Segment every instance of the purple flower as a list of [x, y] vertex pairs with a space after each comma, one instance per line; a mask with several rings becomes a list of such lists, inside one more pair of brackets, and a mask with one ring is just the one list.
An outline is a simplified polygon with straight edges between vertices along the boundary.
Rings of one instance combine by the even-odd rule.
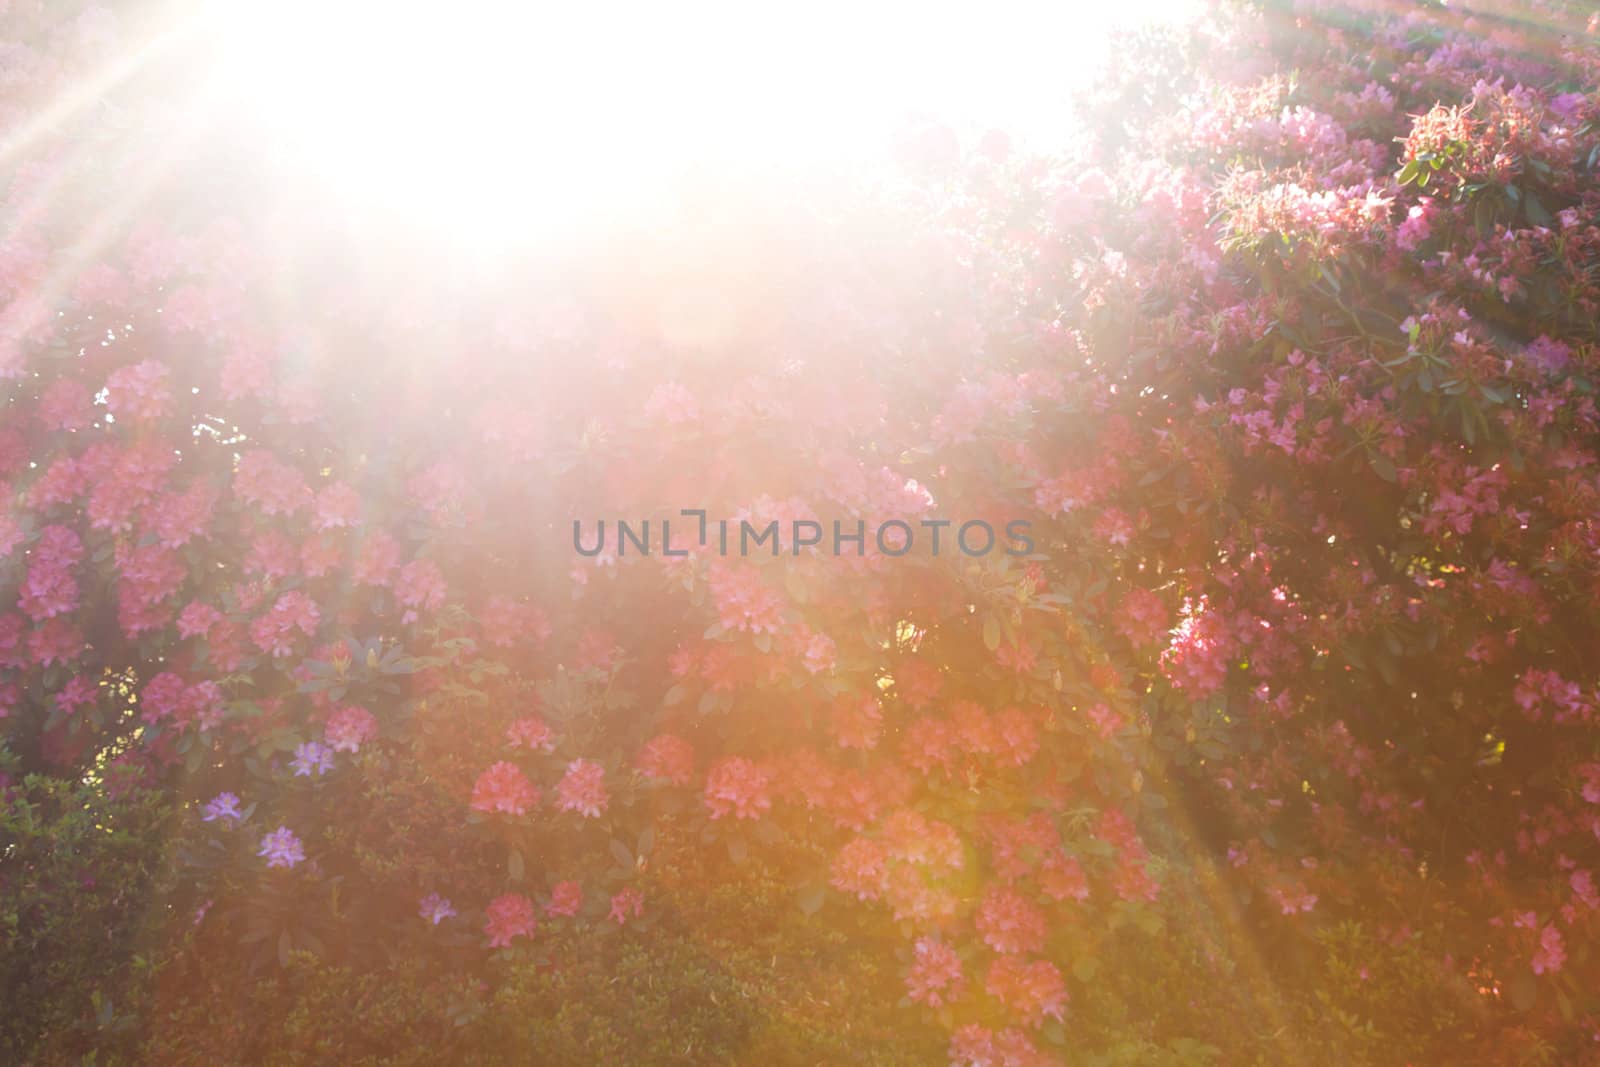
[[221, 792], [203, 806], [202, 820], [207, 822], [221, 820], [235, 822], [242, 820], [243, 814], [240, 808], [240, 797], [230, 792]]
[[420, 916], [434, 925], [438, 925], [443, 920], [457, 914], [450, 901], [436, 893], [430, 893], [421, 900], [419, 910]]
[[1569, 361], [1571, 353], [1569, 346], [1542, 335], [1525, 346], [1522, 355], [1544, 373], [1555, 374], [1563, 370]]
[[1586, 99], [1583, 93], [1571, 92], [1558, 95], [1551, 100], [1549, 106], [1551, 111], [1566, 120], [1571, 120], [1577, 117], [1578, 109]]
[[295, 756], [291, 764], [295, 776], [323, 775], [333, 768], [333, 751], [319, 742], [305, 742], [295, 748]]
[[306, 858], [302, 844], [295, 834], [285, 826], [280, 826], [278, 829], [265, 835], [262, 839], [257, 855], [266, 858], [268, 867], [293, 867]]

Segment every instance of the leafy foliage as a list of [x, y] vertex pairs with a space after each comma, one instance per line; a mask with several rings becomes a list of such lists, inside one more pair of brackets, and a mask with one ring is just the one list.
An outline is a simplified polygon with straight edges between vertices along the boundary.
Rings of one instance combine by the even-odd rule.
[[[136, 78], [7, 157], [7, 235], [0, 258], [0, 705], [6, 780], [0, 878], [8, 999], [4, 1052], [25, 1062], [512, 1063], [1372, 1064], [1587, 1063], [1600, 1022], [1600, 739], [1597, 347], [1600, 316], [1600, 69], [1589, 12], [1551, 2], [1493, 11], [1265, 3], [1220, 14], [1181, 38], [1132, 38], [1082, 112], [1093, 120], [1067, 156], [1049, 159], [933, 126], [907, 135], [894, 174], [834, 184], [710, 178], [684, 195], [685, 230], [630, 234], [613, 248], [507, 260], [490, 278], [454, 279], [427, 250], [350, 238], [222, 180], [240, 146], [216, 130], [135, 217], [87, 228], [101, 197], [183, 132], [168, 86]], [[920, 551], [795, 549], [741, 557], [691, 535], [689, 554], [573, 550], [571, 524], [645, 520], [692, 532], [696, 508], [718, 518], [914, 528]], [[4, 115], [16, 127], [117, 49], [108, 14], [54, 5], [7, 15], [16, 61]], [[1030, 522], [1033, 552], [969, 556], [947, 540], [968, 521]], [[943, 554], [921, 539], [951, 521]]]

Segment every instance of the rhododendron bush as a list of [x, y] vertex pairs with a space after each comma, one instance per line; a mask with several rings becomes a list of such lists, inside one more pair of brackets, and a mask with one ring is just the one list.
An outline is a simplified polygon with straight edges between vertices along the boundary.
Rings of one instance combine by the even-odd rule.
[[[73, 4], [14, 4], [4, 15], [5, 207], [0, 269], [0, 872], [5, 1062], [312, 1063], [1600, 1064], [1600, 414], [1594, 402], [1600, 296], [1600, 52], [1589, 12], [1552, 3], [1480, 10], [1373, 2], [1216, 10], [1192, 30], [1126, 38], [1059, 155], [928, 125], [905, 135], [892, 177], [699, 178], [657, 227], [474, 266], [319, 215], [315, 200], [243, 165], [250, 145], [184, 119], [182, 79], [140, 74], [56, 106], [117, 56], [138, 15]], [[866, 525], [862, 542], [723, 552], [683, 511], [736, 522]], [[572, 529], [648, 518], [687, 551], [577, 550]], [[957, 551], [956, 526], [1027, 522], [1030, 553]], [[869, 532], [895, 519], [918, 531], [913, 552], [887, 551]], [[937, 519], [952, 522], [938, 555], [923, 540]]]

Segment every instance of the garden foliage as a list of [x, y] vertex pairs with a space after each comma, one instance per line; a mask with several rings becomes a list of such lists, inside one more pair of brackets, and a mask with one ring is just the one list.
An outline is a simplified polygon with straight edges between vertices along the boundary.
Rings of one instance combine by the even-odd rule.
[[[1600, 1062], [1600, 414], [1595, 405], [1600, 284], [1600, 70], [1594, 20], [1575, 8], [1368, 3], [1229, 8], [1190, 31], [1124, 39], [1069, 154], [1051, 157], [930, 126], [907, 135], [892, 180], [701, 181], [657, 229], [475, 270], [321, 216], [281, 185], [242, 178], [247, 144], [184, 120], [179, 87], [141, 74], [42, 128], [48, 103], [118, 58], [138, 16], [68, 3], [13, 4], [4, 18], [5, 199], [0, 310], [0, 1061], [105, 1063], [1568, 1064]], [[1030, 521], [1033, 555], [863, 552], [577, 554], [571, 523], [679, 517], [685, 507], [732, 519]]]

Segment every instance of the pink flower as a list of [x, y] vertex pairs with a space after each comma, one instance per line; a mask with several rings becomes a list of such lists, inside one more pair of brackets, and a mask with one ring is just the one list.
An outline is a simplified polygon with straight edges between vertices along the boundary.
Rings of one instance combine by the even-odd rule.
[[1050, 1067], [1060, 1063], [1059, 1059], [1043, 1054], [1024, 1032], [1012, 1027], [997, 1033], [977, 1023], [962, 1025], [953, 1033], [948, 1047], [949, 1067]]
[[964, 752], [972, 756], [988, 756], [995, 752], [999, 743], [993, 718], [985, 708], [973, 701], [961, 700], [951, 704], [949, 720], [955, 741]]
[[263, 395], [270, 392], [272, 384], [272, 368], [266, 356], [259, 351], [249, 347], [242, 347], [227, 356], [223, 361], [219, 376], [222, 393], [229, 401], [237, 401], [253, 395]]
[[144, 511], [144, 519], [160, 544], [169, 549], [179, 548], [207, 534], [219, 497], [219, 490], [208, 481], [197, 481], [180, 493], [172, 492], [166, 493]]
[[989, 891], [980, 903], [975, 922], [978, 930], [984, 941], [990, 948], [999, 953], [1037, 953], [1043, 949], [1047, 928], [1046, 916], [1038, 907], [1013, 889], [998, 887]]
[[35, 663], [42, 667], [48, 667], [54, 664], [69, 664], [84, 652], [84, 639], [81, 631], [59, 618], [51, 618], [29, 636], [28, 647]]
[[181, 725], [196, 724], [202, 729], [213, 729], [222, 722], [224, 709], [224, 695], [218, 682], [207, 679], [188, 686], [183, 692], [175, 720]]
[[1566, 958], [1563, 939], [1558, 928], [1552, 923], [1540, 931], [1539, 946], [1531, 961], [1531, 968], [1536, 975], [1559, 972], [1563, 968]]
[[678, 786], [687, 785], [693, 774], [695, 757], [693, 748], [689, 743], [674, 735], [661, 734], [647, 742], [640, 751], [636, 760], [636, 768], [647, 778], [666, 781]]
[[842, 696], [834, 702], [831, 718], [833, 736], [838, 747], [865, 750], [876, 748], [882, 729], [882, 710], [877, 698], [864, 694]]
[[1431, 235], [1431, 201], [1425, 198], [1425, 202], [1413, 206], [1409, 209], [1406, 220], [1395, 230], [1395, 245], [1405, 252], [1412, 252]]
[[726, 630], [776, 634], [782, 625], [782, 597], [764, 583], [759, 570], [748, 564], [736, 567], [718, 564], [712, 568], [709, 578], [710, 588], [716, 603], [722, 625]]
[[132, 548], [119, 544], [115, 556], [121, 579], [118, 590], [118, 619], [124, 634], [130, 637], [167, 626], [171, 620], [171, 611], [165, 605], [177, 592], [188, 574], [188, 570], [176, 552], [159, 544], [143, 544]]
[[916, 941], [914, 948], [914, 961], [906, 979], [908, 997], [935, 1009], [960, 999], [965, 990], [965, 978], [959, 957], [953, 949], [936, 939], [924, 937]]
[[705, 800], [711, 819], [718, 819], [731, 814], [740, 819], [757, 819], [771, 808], [770, 781], [768, 773], [750, 760], [742, 757], [730, 757], [719, 762], [709, 770], [704, 791]]
[[1173, 685], [1197, 697], [1208, 695], [1220, 689], [1225, 682], [1234, 647], [1233, 640], [1220, 616], [1202, 598], [1199, 603], [1186, 604], [1185, 616], [1173, 633], [1171, 643], [1161, 656], [1161, 668]]
[[1097, 734], [1104, 739], [1110, 739], [1124, 724], [1124, 719], [1119, 713], [1105, 703], [1098, 703], [1090, 708], [1086, 713], [1086, 717], [1093, 726]]
[[64, 713], [71, 714], [81, 707], [94, 703], [97, 697], [98, 689], [96, 683], [80, 675], [70, 679], [56, 695], [56, 705]]
[[265, 450], [255, 450], [245, 454], [240, 460], [235, 471], [234, 492], [246, 503], [259, 508], [264, 515], [292, 515], [311, 503], [311, 493], [298, 471], [282, 463], [272, 453]]
[[302, 543], [299, 553], [300, 568], [306, 576], [314, 578], [326, 576], [344, 564], [345, 556], [343, 548], [332, 535], [312, 535]]
[[43, 529], [28, 555], [29, 567], [19, 590], [17, 606], [32, 619], [40, 621], [71, 612], [77, 607], [79, 596], [78, 585], [71, 572], [85, 554], [82, 543], [76, 532], [66, 526], [52, 525]]
[[205, 638], [211, 629], [225, 618], [217, 608], [199, 601], [193, 601], [187, 605], [179, 615], [177, 622], [177, 628], [180, 636], [185, 638], [196, 637]]
[[435, 611], [444, 604], [447, 590], [443, 575], [438, 566], [430, 560], [417, 559], [402, 567], [394, 585], [395, 594], [400, 603], [406, 608], [402, 621], [410, 623], [418, 619], [420, 610]]
[[176, 714], [181, 704], [186, 687], [182, 678], [173, 672], [162, 672], [153, 676], [145, 683], [140, 692], [139, 702], [143, 718], [152, 723]]
[[515, 601], [508, 597], [498, 594], [490, 597], [479, 617], [485, 640], [496, 647], [507, 648], [526, 636], [541, 642], [549, 637], [551, 632], [548, 621], [542, 612], [533, 606]]
[[523, 815], [539, 802], [539, 792], [518, 767], [510, 762], [501, 761], [495, 763], [480, 775], [474, 786], [471, 803], [473, 809], [481, 812]]
[[969, 1023], [957, 1028], [952, 1035], [948, 1048], [949, 1067], [1001, 1067], [1002, 1062], [994, 1034], [990, 1029], [976, 1023]]
[[1124, 596], [1117, 610], [1115, 620], [1116, 627], [1132, 644], [1142, 647], [1156, 642], [1167, 633], [1169, 626], [1167, 611], [1160, 597], [1149, 590], [1136, 588]]
[[551, 898], [545, 909], [547, 915], [567, 917], [576, 916], [582, 908], [583, 900], [583, 891], [580, 883], [573, 880], [565, 880], [555, 884], [551, 891]]
[[930, 774], [936, 767], [947, 773], [951, 770], [956, 758], [956, 740], [953, 729], [947, 721], [929, 717], [915, 719], [906, 729], [903, 736], [902, 747], [907, 763], [924, 774]]
[[43, 565], [35, 559], [20, 587], [17, 606], [33, 620], [40, 621], [72, 612], [78, 606], [79, 590], [76, 580], [66, 567]]
[[1569, 885], [1576, 899], [1590, 909], [1600, 908], [1600, 891], [1597, 891], [1592, 873], [1588, 869], [1574, 871], [1570, 876]]
[[1291, 915], [1298, 913], [1308, 913], [1313, 910], [1318, 898], [1303, 887], [1294, 886], [1284, 887], [1280, 886], [1271, 888], [1270, 893], [1277, 899], [1282, 914]]
[[1041, 889], [1046, 896], [1057, 901], [1072, 899], [1081, 901], [1089, 898], [1090, 890], [1079, 860], [1062, 852], [1057, 848], [1041, 865], [1039, 880]]
[[910, 708], [920, 711], [929, 707], [942, 691], [944, 678], [937, 667], [923, 659], [910, 659], [895, 670], [893, 692]]
[[400, 546], [392, 537], [380, 530], [371, 534], [362, 541], [351, 569], [351, 578], [354, 583], [379, 586], [387, 586], [393, 573], [399, 566]]
[[315, 497], [312, 525], [316, 530], [324, 531], [355, 526], [359, 521], [361, 510], [361, 499], [354, 489], [343, 483], [333, 483], [323, 488]]
[[1048, 961], [1038, 960], [1026, 963], [1017, 956], [1001, 956], [993, 961], [986, 977], [985, 988], [993, 996], [1004, 1004], [1027, 1025], [1040, 1026], [1048, 1016], [1061, 1022], [1068, 998], [1065, 982], [1058, 968]]
[[534, 903], [526, 896], [518, 894], [503, 894], [492, 901], [486, 908], [485, 932], [490, 938], [489, 944], [491, 948], [508, 947], [516, 937], [532, 937], [536, 929], [537, 921]]
[[832, 638], [825, 634], [811, 634], [805, 644], [801, 661], [809, 673], [816, 674], [832, 670], [836, 661], [836, 646]]
[[570, 763], [556, 790], [558, 809], [577, 813], [587, 818], [597, 818], [606, 810], [608, 798], [604, 783], [604, 769], [599, 763], [584, 759], [576, 759]]
[[336, 752], [358, 752], [363, 744], [375, 738], [379, 732], [376, 718], [365, 708], [354, 705], [346, 705], [337, 709], [328, 719], [324, 731], [326, 743]]
[[243, 564], [244, 572], [249, 575], [259, 576], [267, 580], [279, 580], [295, 575], [300, 555], [295, 544], [281, 531], [273, 529], [260, 534], [252, 541], [250, 550]]
[[48, 430], [71, 430], [82, 429], [90, 425], [93, 409], [93, 392], [80, 382], [69, 378], [62, 378], [52, 383], [41, 395], [37, 411], [38, 417]]
[[158, 360], [149, 359], [122, 367], [110, 374], [106, 384], [106, 405], [115, 415], [128, 418], [158, 418], [166, 412], [172, 400], [172, 390], [168, 381], [170, 369]]
[[1025, 638], [1019, 637], [1013, 640], [1007, 640], [1001, 643], [995, 651], [995, 659], [998, 664], [1016, 673], [1025, 675], [1032, 672], [1037, 663], [1037, 651]]
[[1102, 512], [1094, 525], [1094, 534], [1112, 545], [1125, 546], [1129, 544], [1135, 531], [1132, 523], [1126, 514], [1115, 508], [1109, 508]]
[[320, 608], [302, 590], [292, 590], [279, 598], [271, 610], [252, 622], [250, 629], [251, 636], [258, 648], [276, 658], [288, 656], [292, 651], [295, 630], [308, 637], [314, 635], [321, 618]]
[[626, 924], [627, 919], [641, 917], [643, 908], [643, 893], [636, 888], [627, 887], [612, 896], [609, 917], [619, 925]]
[[1577, 766], [1576, 770], [1583, 780], [1581, 788], [1581, 795], [1586, 802], [1592, 804], [1600, 804], [1600, 763], [1589, 763]]
[[870, 838], [857, 836], [841, 848], [831, 864], [831, 885], [864, 901], [879, 900], [888, 889], [889, 851], [882, 842]]
[[0, 618], [0, 667], [22, 667], [27, 665], [26, 644], [24, 636], [24, 623], [21, 617], [15, 614], [2, 614]]
[[507, 744], [513, 747], [523, 747], [532, 751], [548, 753], [555, 748], [555, 737], [550, 727], [539, 716], [526, 716], [515, 720], [508, 727], [505, 735]]
[[575, 650], [575, 664], [578, 670], [595, 670], [604, 671], [610, 669], [620, 649], [612, 635], [604, 630], [592, 629], [587, 631], [580, 637]]
[[1002, 766], [1022, 767], [1032, 760], [1039, 748], [1038, 733], [1033, 721], [1022, 709], [1013, 707], [1002, 710], [996, 718], [995, 724], [998, 737], [998, 761]]

